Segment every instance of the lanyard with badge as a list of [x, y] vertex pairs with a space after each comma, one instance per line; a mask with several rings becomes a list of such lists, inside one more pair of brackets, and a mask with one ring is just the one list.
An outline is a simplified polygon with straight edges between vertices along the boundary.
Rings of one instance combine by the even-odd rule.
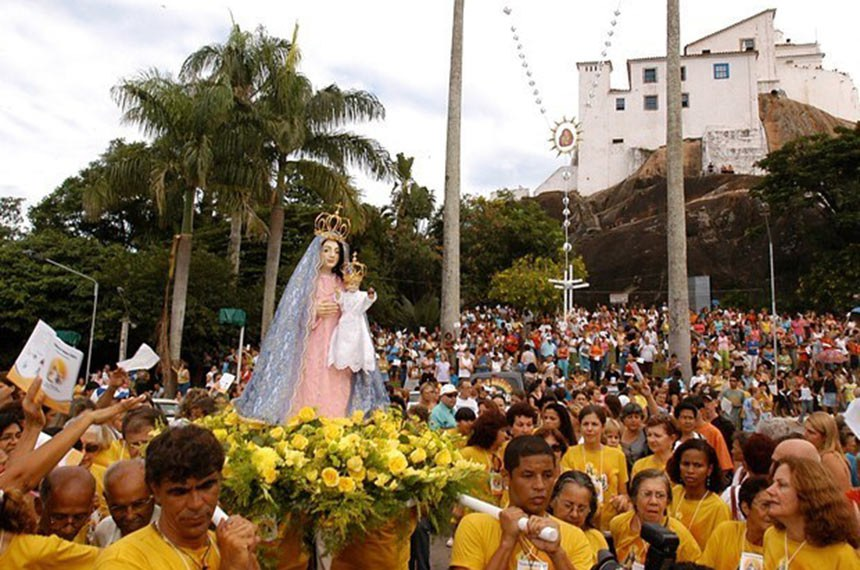
[[520, 542], [522, 550], [522, 554], [518, 557], [516, 570], [549, 570], [549, 564], [537, 557], [538, 554], [536, 548], [529, 542], [521, 537]]

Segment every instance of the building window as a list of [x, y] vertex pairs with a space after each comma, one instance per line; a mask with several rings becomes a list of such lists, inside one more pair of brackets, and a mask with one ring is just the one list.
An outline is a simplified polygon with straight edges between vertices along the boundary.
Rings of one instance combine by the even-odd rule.
[[713, 75], [714, 79], [727, 79], [730, 77], [729, 64], [727, 63], [714, 63], [713, 66]]
[[689, 108], [689, 93], [682, 93], [681, 98], [681, 104], [682, 108]]
[[680, 71], [681, 81], [686, 81], [686, 68], [685, 66], [681, 66]]
[[709, 49], [703, 49], [701, 53], [704, 54], [710, 54], [711, 52], [711, 50]]
[[626, 107], [626, 103], [625, 98], [621, 97], [615, 99], [615, 107], [616, 111], [624, 111]]
[[622, 138], [613, 138], [612, 140], [612, 144], [622, 144], [624, 141], [624, 139]]
[[658, 95], [645, 95], [644, 98], [644, 110], [658, 110]]
[[755, 38], [746, 38], [741, 40], [741, 51], [755, 51]]
[[657, 68], [643, 68], [643, 83], [657, 83]]

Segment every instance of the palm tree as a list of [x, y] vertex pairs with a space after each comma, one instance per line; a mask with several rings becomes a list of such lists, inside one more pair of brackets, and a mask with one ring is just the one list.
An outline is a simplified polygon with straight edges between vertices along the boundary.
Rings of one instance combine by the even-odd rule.
[[414, 157], [407, 157], [402, 153], [398, 153], [393, 166], [395, 183], [391, 193], [391, 205], [384, 208], [392, 214], [398, 227], [406, 225], [413, 232], [420, 231], [419, 225], [422, 220], [428, 220], [433, 216], [435, 205], [435, 200], [428, 188], [420, 185], [413, 179], [412, 168], [414, 161]]
[[449, 77], [449, 90], [444, 201], [443, 212], [443, 261], [442, 280], [441, 325], [443, 333], [457, 334], [456, 328], [459, 324], [460, 308], [460, 218], [459, 214], [460, 200], [460, 140], [462, 84], [463, 14], [465, 0], [454, 0], [451, 59]]
[[679, 0], [667, 0], [667, 246], [668, 252], [669, 350], [678, 356], [685, 380], [689, 381], [692, 375], [691, 366], [687, 256], [682, 135], [680, 59], [680, 27]]
[[190, 56], [183, 66], [183, 77], [201, 78], [228, 85], [232, 91], [240, 128], [231, 128], [230, 133], [243, 135], [244, 142], [232, 141], [233, 146], [244, 149], [240, 154], [258, 165], [260, 188], [265, 189], [265, 196], [252, 192], [245, 205], [246, 211], [265, 201], [270, 208], [262, 321], [262, 335], [266, 332], [273, 316], [284, 226], [284, 202], [291, 188], [301, 185], [316, 193], [328, 204], [342, 203], [355, 228], [361, 228], [363, 214], [358, 195], [348, 176], [348, 167], [355, 166], [377, 177], [386, 177], [390, 171], [390, 158], [376, 141], [339, 129], [348, 123], [384, 118], [384, 108], [373, 95], [360, 91], [343, 91], [333, 85], [315, 92], [308, 79], [297, 71], [300, 55], [296, 42], [298, 27], [289, 41], [269, 36], [261, 26], [252, 34], [234, 25], [227, 42], [202, 48]]
[[375, 96], [363, 91], [343, 91], [333, 84], [316, 92], [308, 79], [297, 71], [300, 54], [296, 43], [297, 26], [292, 37], [290, 53], [283, 67], [269, 70], [270, 76], [258, 103], [260, 125], [266, 140], [266, 147], [275, 183], [271, 193], [271, 207], [265, 276], [261, 334], [265, 335], [274, 314], [277, 281], [284, 224], [284, 202], [291, 188], [301, 185], [313, 191], [328, 204], [341, 203], [355, 230], [363, 225], [363, 212], [357, 191], [352, 184], [347, 170], [353, 166], [378, 179], [389, 177], [391, 170], [389, 155], [377, 141], [340, 129], [347, 124], [384, 118], [384, 108]]
[[[185, 312], [186, 308], [196, 195], [207, 191], [214, 163], [214, 142], [218, 131], [227, 120], [231, 111], [232, 95], [223, 85], [209, 82], [180, 82], [156, 70], [151, 70], [134, 79], [124, 80], [112, 90], [115, 99], [123, 111], [123, 121], [140, 126], [145, 135], [155, 138], [152, 144], [152, 167], [149, 174], [149, 186], [161, 211], [171, 192], [180, 192], [182, 196], [182, 218], [180, 234], [175, 237], [175, 263], [169, 334], [169, 353], [172, 361], [180, 360]], [[169, 373], [166, 388], [169, 397], [175, 393], [175, 379]]]

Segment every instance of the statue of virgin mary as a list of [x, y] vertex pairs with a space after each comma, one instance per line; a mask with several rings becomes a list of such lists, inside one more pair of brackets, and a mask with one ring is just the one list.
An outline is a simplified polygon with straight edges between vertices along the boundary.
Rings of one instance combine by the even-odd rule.
[[[240, 415], [274, 424], [285, 423], [304, 407], [314, 407], [322, 417], [343, 417], [357, 409], [365, 411], [387, 405], [387, 396], [370, 399], [365, 395], [370, 388], [365, 377], [355, 376], [349, 368], [341, 370], [327, 364], [332, 335], [340, 318], [340, 308], [334, 298], [344, 290], [343, 273], [344, 262], [349, 259], [346, 239], [350, 230], [350, 221], [336, 214], [320, 214], [315, 221], [315, 236], [294, 271], [284, 291], [271, 325], [263, 342], [252, 378], [234, 405]], [[379, 395], [379, 386], [374, 385], [375, 393]]]

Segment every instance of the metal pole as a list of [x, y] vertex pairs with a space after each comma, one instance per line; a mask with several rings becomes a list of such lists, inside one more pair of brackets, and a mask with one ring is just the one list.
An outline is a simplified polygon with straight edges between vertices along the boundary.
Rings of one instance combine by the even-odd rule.
[[777, 321], [778, 319], [776, 307], [775, 284], [775, 280], [774, 257], [772, 235], [769, 223], [769, 217], [766, 211], [764, 215], [768, 237], [769, 251], [770, 281], [771, 289], [772, 311], [772, 330], [774, 353], [774, 376], [776, 376], [778, 369], [777, 362], [778, 356], [777, 333]]
[[127, 356], [127, 349], [130, 321], [127, 315], [122, 318], [121, 323], [121, 333], [119, 347], [119, 361], [125, 360]]
[[89, 343], [88, 348], [86, 378], [88, 381], [91, 370], [91, 359], [96, 317], [97, 316], [98, 294], [99, 284], [95, 279], [74, 269], [49, 258], [40, 258], [47, 262], [88, 280], [94, 284], [94, 293], [93, 310], [91, 322]]

